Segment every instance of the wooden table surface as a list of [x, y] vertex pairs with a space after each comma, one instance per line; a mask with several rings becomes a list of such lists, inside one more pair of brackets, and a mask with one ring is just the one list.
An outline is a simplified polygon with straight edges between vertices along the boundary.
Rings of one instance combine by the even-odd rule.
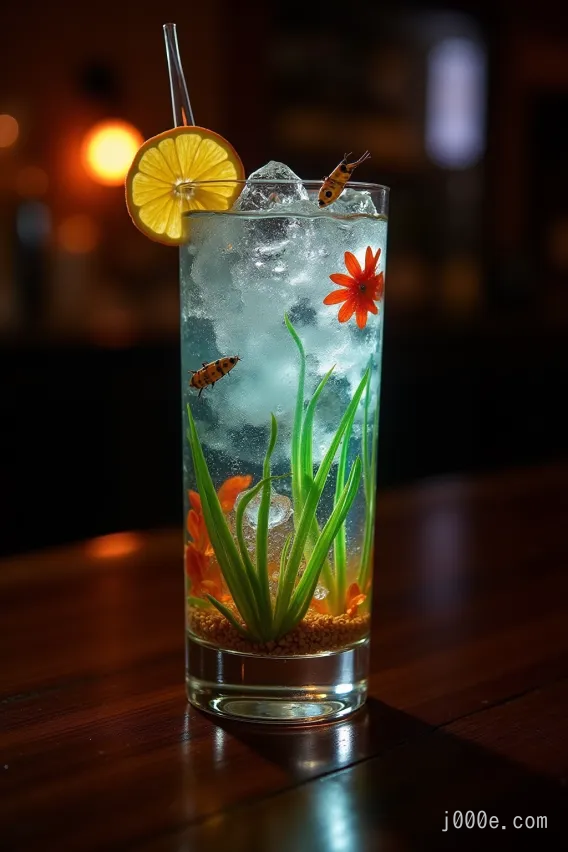
[[[1, 621], [0, 628], [0, 850], [14, 850], [145, 850], [218, 850], [323, 851], [519, 848], [568, 849], [568, 466], [560, 466], [510, 472], [474, 480], [456, 479], [380, 495], [370, 699], [364, 709], [343, 723], [298, 730], [215, 721], [187, 706], [183, 680], [183, 599], [180, 532], [124, 535], [10, 559], [0, 562]], [[493, 828], [452, 828], [453, 813], [493, 816]], [[538, 827], [537, 817], [547, 818], [547, 828]], [[527, 818], [535, 827], [514, 827]]]

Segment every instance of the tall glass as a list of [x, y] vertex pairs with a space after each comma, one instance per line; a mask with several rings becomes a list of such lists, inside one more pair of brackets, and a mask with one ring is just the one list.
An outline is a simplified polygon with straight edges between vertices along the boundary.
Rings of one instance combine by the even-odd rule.
[[[317, 208], [321, 182], [264, 181], [243, 182], [241, 194], [230, 212], [195, 211], [185, 215], [186, 241], [181, 251], [181, 321], [187, 654], [187, 688], [190, 701], [204, 710], [229, 717], [272, 722], [312, 723], [340, 718], [362, 706], [367, 690], [375, 512], [375, 491], [388, 204], [388, 188], [372, 184], [350, 184], [332, 208]], [[218, 187], [220, 201], [235, 190], [227, 181]], [[185, 189], [198, 201], [200, 184]]]

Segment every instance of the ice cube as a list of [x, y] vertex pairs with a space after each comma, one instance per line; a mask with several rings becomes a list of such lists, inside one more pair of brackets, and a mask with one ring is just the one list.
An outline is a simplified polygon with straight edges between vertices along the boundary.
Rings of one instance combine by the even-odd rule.
[[331, 213], [346, 214], [355, 214], [378, 215], [377, 210], [373, 201], [370, 193], [364, 190], [357, 190], [347, 187], [333, 204], [324, 209]]
[[[286, 522], [292, 513], [292, 505], [290, 499], [286, 496], [272, 491], [271, 494], [268, 521], [268, 527], [271, 528], [278, 526]], [[244, 512], [246, 519], [251, 526], [256, 528], [258, 523], [258, 515], [262, 496], [259, 492], [250, 502]]]
[[[285, 164], [272, 161], [251, 174], [247, 184], [232, 209], [244, 215], [239, 218], [244, 238], [239, 241], [240, 256], [232, 271], [232, 277], [237, 287], [258, 287], [260, 294], [256, 307], [262, 311], [262, 291], [266, 292], [271, 306], [275, 309], [273, 290], [285, 281], [293, 282], [304, 277], [307, 258], [318, 248], [313, 237], [313, 225], [307, 217], [317, 215], [317, 205], [312, 201], [298, 176]], [[285, 308], [283, 303], [279, 312], [282, 318]]]
[[[299, 203], [309, 201], [309, 196], [300, 179], [287, 165], [276, 161], [271, 161], [250, 175], [244, 188], [234, 204], [232, 209], [242, 211], [271, 210], [275, 207], [295, 205]], [[266, 181], [266, 183], [258, 184], [251, 184], [255, 181]]]
[[313, 596], [316, 600], [320, 601], [325, 599], [329, 593], [327, 589], [322, 586], [318, 584], [314, 592]]

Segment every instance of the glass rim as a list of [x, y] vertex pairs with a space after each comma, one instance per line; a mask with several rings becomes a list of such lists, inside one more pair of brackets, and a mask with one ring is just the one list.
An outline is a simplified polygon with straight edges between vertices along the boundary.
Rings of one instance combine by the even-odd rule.
[[[197, 187], [202, 187], [218, 185], [233, 185], [242, 187], [256, 185], [262, 186], [287, 185], [293, 185], [300, 183], [303, 187], [311, 189], [318, 190], [322, 187], [324, 181], [311, 179], [304, 180], [280, 179], [276, 178], [272, 179], [243, 179], [221, 178], [212, 180], [193, 180], [182, 183], [178, 186], [178, 190], [191, 189]], [[353, 188], [359, 191], [378, 192], [390, 193], [390, 187], [385, 185], [371, 182], [347, 181], [343, 188]]]

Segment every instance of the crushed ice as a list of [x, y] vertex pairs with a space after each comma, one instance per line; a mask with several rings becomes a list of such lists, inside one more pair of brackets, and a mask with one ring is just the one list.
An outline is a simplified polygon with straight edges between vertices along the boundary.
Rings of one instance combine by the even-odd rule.
[[[321, 397], [314, 426], [314, 464], [321, 460], [366, 366], [369, 353], [369, 337], [376, 329], [357, 330], [337, 323], [337, 311], [323, 304], [323, 299], [334, 287], [329, 278], [330, 273], [345, 272], [344, 253], [350, 250], [363, 264], [367, 245], [382, 248], [381, 269], [385, 261], [386, 222], [368, 217], [354, 220], [322, 216], [295, 173], [284, 164], [272, 162], [249, 177], [268, 181], [260, 187], [245, 187], [234, 206], [243, 216], [204, 215], [192, 220], [192, 241], [181, 261], [191, 271], [192, 283], [184, 287], [183, 317], [185, 338], [191, 340], [192, 354], [186, 348], [187, 368], [227, 354], [238, 353], [243, 362], [223, 380], [222, 389], [207, 389], [203, 395], [203, 421], [207, 431], [204, 441], [212, 450], [223, 450], [227, 444], [227, 419], [224, 413], [230, 412], [232, 434], [244, 436], [231, 443], [232, 459], [254, 464], [266, 449], [271, 411], [278, 416], [279, 436], [273, 458], [274, 465], [289, 461], [290, 427], [297, 391], [298, 353], [284, 322], [284, 313], [291, 315], [308, 357], [305, 394], [308, 399], [320, 379], [335, 364], [340, 365], [340, 380], [330, 381]], [[354, 201], [345, 189], [342, 205], [347, 206]], [[275, 216], [253, 216], [259, 209], [274, 212]], [[199, 346], [195, 345], [195, 327], [199, 328]], [[383, 322], [381, 313], [369, 322]], [[367, 206], [370, 198], [358, 202]]]

